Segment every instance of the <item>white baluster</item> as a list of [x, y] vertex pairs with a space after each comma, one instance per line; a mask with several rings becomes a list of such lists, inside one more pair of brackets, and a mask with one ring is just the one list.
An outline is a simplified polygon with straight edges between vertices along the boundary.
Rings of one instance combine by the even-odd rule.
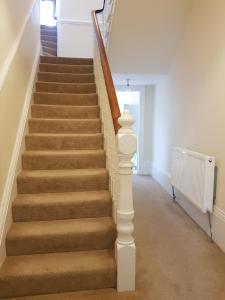
[[118, 235], [116, 243], [117, 273], [117, 287], [118, 291], [131, 291], [135, 290], [135, 275], [136, 255], [135, 242], [132, 234], [134, 229], [133, 223], [134, 213], [132, 189], [132, 163], [131, 161], [137, 149], [137, 139], [132, 127], [134, 120], [127, 109], [118, 120], [121, 128], [118, 132], [117, 138], [118, 142], [119, 162], [119, 166], [120, 188], [118, 205], [117, 210], [117, 227]]

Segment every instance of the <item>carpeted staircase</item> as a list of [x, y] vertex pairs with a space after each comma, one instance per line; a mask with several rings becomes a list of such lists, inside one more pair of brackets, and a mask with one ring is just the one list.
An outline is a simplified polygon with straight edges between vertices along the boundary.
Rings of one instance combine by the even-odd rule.
[[101, 123], [93, 69], [93, 61], [89, 59], [75, 59], [44, 56], [40, 58], [40, 63], [34, 95], [34, 103], [31, 108], [31, 117], [29, 121], [29, 133], [26, 137], [26, 149], [22, 157], [22, 170], [17, 179], [18, 185], [18, 195], [12, 205], [13, 223], [7, 235], [6, 241], [7, 257], [0, 271], [0, 299], [25, 296], [67, 292], [72, 291], [107, 288], [116, 286], [116, 266], [114, 258], [114, 245], [116, 234], [115, 226], [112, 217], [112, 204], [110, 194], [108, 189], [109, 185], [103, 146], [103, 136], [101, 132]]
[[57, 27], [55, 26], [51, 26], [41, 25], [41, 43], [42, 47], [43, 55], [48, 56], [57, 56]]

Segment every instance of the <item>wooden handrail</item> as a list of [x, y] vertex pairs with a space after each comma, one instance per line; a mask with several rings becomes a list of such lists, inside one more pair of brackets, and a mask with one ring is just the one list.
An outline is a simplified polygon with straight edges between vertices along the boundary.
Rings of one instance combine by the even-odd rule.
[[111, 72], [103, 40], [101, 33], [100, 28], [97, 17], [97, 13], [98, 14], [104, 11], [105, 5], [105, 0], [104, 1], [103, 9], [92, 11], [92, 16], [94, 28], [100, 54], [100, 58], [104, 76], [109, 101], [114, 127], [116, 135], [118, 131], [120, 127], [120, 126], [118, 122], [118, 119], [121, 115], [119, 106], [113, 81]]

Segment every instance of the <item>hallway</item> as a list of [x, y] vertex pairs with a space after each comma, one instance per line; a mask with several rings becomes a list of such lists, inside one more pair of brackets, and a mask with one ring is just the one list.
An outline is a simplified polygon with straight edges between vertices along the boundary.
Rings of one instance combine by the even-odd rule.
[[137, 289], [135, 293], [128, 293], [118, 294], [112, 290], [88, 292], [70, 293], [62, 295], [57, 295], [34, 297], [23, 297], [17, 299], [30, 300], [95, 300], [111, 300], [115, 299], [120, 300], [135, 300], [139, 299], [148, 300], [225, 300], [225, 256], [215, 244], [211, 244], [208, 238], [188, 216], [174, 203], [172, 203], [170, 198], [167, 193], [162, 190], [158, 184], [149, 177], [135, 176], [134, 178], [135, 220], [135, 237], [137, 249]]

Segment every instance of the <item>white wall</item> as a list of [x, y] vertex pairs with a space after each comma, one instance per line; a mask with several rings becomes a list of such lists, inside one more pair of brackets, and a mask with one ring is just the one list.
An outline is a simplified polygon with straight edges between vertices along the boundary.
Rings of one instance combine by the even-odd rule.
[[[168, 74], [164, 81], [157, 85], [155, 99], [154, 110], [153, 156], [154, 176], [167, 188], [169, 188], [167, 178], [170, 173], [171, 153], [173, 146], [180, 146], [211, 155], [216, 157], [218, 172], [216, 206], [220, 211], [220, 217], [224, 215], [225, 207], [225, 102], [225, 6], [224, 0], [210, 1], [212, 0], [200, 0], [198, 1], [193, 1], [189, 17], [187, 21], [176, 51], [176, 56]], [[224, 236], [225, 225], [222, 232]], [[225, 249], [225, 244], [220, 246]], [[214, 218], [214, 221], [217, 217], [218, 213]]]
[[20, 148], [22, 141], [23, 130], [25, 126], [26, 114], [29, 108], [30, 100], [28, 96], [33, 84], [31, 79], [34, 68], [34, 64], [39, 56], [40, 46], [39, 0], [21, 1], [4, 0], [0, 2], [0, 21], [4, 20], [4, 24], [0, 25], [1, 46], [0, 65], [0, 142], [1, 145], [0, 150], [0, 265], [4, 256], [4, 235], [7, 230], [6, 217], [10, 216], [11, 210], [9, 209], [11, 201], [14, 199], [16, 192], [16, 186], [15, 181]]
[[60, 0], [59, 6], [58, 27], [58, 55], [68, 57], [93, 57], [93, 31], [91, 15], [91, 11], [97, 9], [102, 8], [103, 4], [103, 0]]

